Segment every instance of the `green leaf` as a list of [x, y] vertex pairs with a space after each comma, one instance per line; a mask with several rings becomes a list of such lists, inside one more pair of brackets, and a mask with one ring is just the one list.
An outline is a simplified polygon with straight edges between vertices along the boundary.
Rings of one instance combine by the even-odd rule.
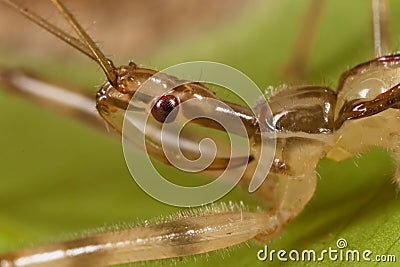
[[[5, 251], [18, 247], [63, 238], [73, 237], [75, 233], [82, 234], [85, 230], [103, 226], [109, 226], [168, 215], [179, 210], [154, 200], [140, 190], [128, 173], [119, 142], [78, 123], [59, 116], [19, 98], [0, 92], [1, 115], [0, 156], [1, 175], [0, 184], [0, 251]], [[366, 266], [365, 262], [330, 261], [327, 257], [323, 262], [281, 262], [277, 260], [261, 262], [257, 259], [257, 252], [267, 244], [270, 250], [315, 250], [319, 252], [330, 247], [337, 249], [336, 241], [340, 238], [346, 239], [348, 249], [371, 250], [374, 256], [379, 254], [399, 256], [400, 246], [400, 214], [399, 203], [392, 180], [393, 168], [392, 159], [386, 151], [376, 149], [354, 159], [338, 163], [323, 159], [318, 166], [319, 179], [315, 196], [301, 215], [288, 225], [277, 238], [270, 242], [249, 244], [225, 251], [174, 262], [177, 266], [350, 266]], [[158, 54], [150, 56], [148, 61], [159, 68], [189, 60], [208, 60], [220, 62], [236, 67], [251, 77], [262, 88], [287, 81], [281, 74], [291, 55], [295, 39], [310, 1], [291, 1], [285, 0], [250, 4], [242, 15], [224, 25], [217, 25], [208, 32], [187, 40], [177, 41]], [[341, 73], [351, 67], [373, 57], [369, 0], [347, 1], [327, 1], [320, 21], [308, 67], [308, 83], [326, 85], [335, 88]], [[27, 63], [33, 70], [40, 69], [53, 77], [70, 79], [91, 88], [99, 82], [101, 75], [91, 63], [74, 65], [67, 62], [39, 63]], [[399, 48], [400, 3], [391, 1], [392, 46], [394, 51]], [[245, 201], [251, 208], [261, 204], [244, 190], [237, 188], [222, 200]], [[396, 266], [396, 263], [370, 262], [370, 266]], [[163, 265], [165, 261], [152, 263], [156, 266]], [[5, 54], [1, 63], [11, 56]]]

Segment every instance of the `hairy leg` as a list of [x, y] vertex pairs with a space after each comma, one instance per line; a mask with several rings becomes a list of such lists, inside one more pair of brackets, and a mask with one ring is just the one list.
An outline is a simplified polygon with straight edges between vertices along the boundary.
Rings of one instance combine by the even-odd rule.
[[232, 205], [228, 206], [211, 206], [204, 211], [184, 213], [177, 216], [174, 220], [97, 234], [73, 240], [30, 248], [7, 254], [0, 255], [0, 267], [19, 266], [57, 266], [61, 267], [76, 266], [99, 266], [178, 257], [198, 254], [229, 247], [246, 241], [261, 233], [268, 235], [276, 231], [279, 226], [279, 219], [273, 214], [258, 212], [248, 212], [241, 206]]

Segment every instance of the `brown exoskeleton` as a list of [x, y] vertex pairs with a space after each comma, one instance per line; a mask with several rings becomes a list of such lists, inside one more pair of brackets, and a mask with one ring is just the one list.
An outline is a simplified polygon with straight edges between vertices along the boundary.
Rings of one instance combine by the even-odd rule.
[[[287, 89], [269, 98], [269, 104], [273, 112], [273, 125], [277, 135], [277, 146], [273, 165], [266, 181], [255, 193], [272, 207], [268, 210], [255, 212], [244, 211], [239, 207], [213, 209], [199, 214], [187, 214], [171, 221], [102, 233], [73, 240], [25, 249], [0, 255], [0, 266], [98, 266], [192, 255], [228, 247], [251, 239], [266, 240], [273, 238], [281, 229], [302, 211], [314, 193], [316, 182], [315, 168], [320, 159], [327, 157], [337, 160], [342, 160], [364, 151], [372, 146], [380, 146], [392, 151], [397, 155], [398, 123], [399, 80], [396, 76], [399, 55], [392, 55], [379, 58], [357, 66], [342, 75], [337, 93], [325, 87], [310, 86]], [[121, 132], [123, 116], [131, 98], [140, 84], [152, 76], [156, 71], [137, 67], [134, 63], [116, 68], [101, 52], [64, 6], [57, 0], [52, 1], [78, 34], [81, 40], [76, 39], [10, 1], [3, 0], [48, 30], [96, 61], [106, 73], [107, 80], [97, 94], [97, 108], [102, 118], [117, 131]], [[3, 72], [0, 79], [11, 88], [27, 94], [37, 100], [47, 99], [48, 103], [57, 103], [69, 112], [77, 112], [95, 124], [101, 124], [88, 107], [91, 98], [71, 93], [57, 87], [47, 87], [48, 91], [35, 91], [32, 86], [37, 80], [24, 74]], [[189, 84], [189, 86], [171, 91], [166, 95], [153, 98], [142, 96], [144, 102], [156, 104], [150, 109], [156, 123], [162, 124], [171, 107], [163, 104], [166, 100], [173, 108], [183, 101], [194, 97], [201, 99], [217, 97], [202, 84]], [[252, 151], [243, 181], [246, 187], [258, 161], [260, 141], [257, 122], [260, 116], [251, 112], [248, 108], [228, 103], [236, 112], [231, 115], [239, 116], [245, 125], [252, 143]], [[164, 154], [158, 150], [156, 145], [148, 143], [149, 151], [156, 158], [164, 160]], [[204, 127], [209, 127], [209, 121], [199, 123]], [[219, 168], [225, 167], [222, 162], [217, 161]], [[71, 102], [65, 99], [73, 97], [75, 101]], [[363, 131], [368, 131], [368, 135], [363, 135]], [[396, 182], [400, 179], [396, 172]]]

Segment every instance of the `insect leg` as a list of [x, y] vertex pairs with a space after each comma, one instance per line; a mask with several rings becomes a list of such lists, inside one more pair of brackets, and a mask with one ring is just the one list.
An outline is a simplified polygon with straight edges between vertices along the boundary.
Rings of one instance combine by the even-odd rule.
[[303, 81], [306, 75], [305, 71], [307, 62], [309, 61], [309, 57], [314, 39], [315, 39], [316, 32], [318, 24], [325, 2], [325, 0], [313, 0], [311, 3], [302, 26], [294, 43], [294, 48], [293, 53], [290, 60], [285, 69], [282, 76], [287, 80], [288, 79], [295, 81]]
[[[272, 209], [276, 211], [282, 227], [287, 224], [302, 212], [314, 194], [317, 183], [317, 173], [315, 169], [320, 159], [324, 157], [328, 148], [324, 142], [305, 138], [297, 138], [292, 138], [278, 139], [274, 163], [266, 180], [260, 189], [258, 194], [263, 200], [271, 205]], [[260, 236], [260, 238], [270, 239], [272, 236]]]
[[387, 0], [372, 0], [372, 8], [373, 30], [373, 39], [374, 43], [375, 55], [377, 57], [390, 53], [390, 39], [389, 34], [390, 36], [389, 27], [389, 4]]
[[19, 94], [33, 101], [40, 105], [73, 118], [92, 125], [101, 130], [104, 131], [105, 127], [105, 123], [98, 114], [97, 110], [95, 108], [95, 97], [87, 95], [76, 90], [72, 90], [43, 80], [34, 75], [29, 74], [21, 71], [6, 71], [0, 70], [0, 84], [4, 85], [4, 88], [11, 93]]
[[224, 205], [220, 207], [213, 206], [204, 212], [191, 212], [187, 214], [182, 214], [172, 221], [102, 233], [69, 241], [30, 248], [7, 254], [0, 255], [0, 266], [35, 266], [39, 263], [41, 267], [52, 266], [64, 267], [69, 266], [100, 266], [159, 259], [171, 258], [199, 254], [232, 246], [246, 241], [261, 233], [273, 232], [278, 228], [279, 221], [276, 217], [262, 212], [252, 212], [244, 211], [242, 206], [228, 206]]

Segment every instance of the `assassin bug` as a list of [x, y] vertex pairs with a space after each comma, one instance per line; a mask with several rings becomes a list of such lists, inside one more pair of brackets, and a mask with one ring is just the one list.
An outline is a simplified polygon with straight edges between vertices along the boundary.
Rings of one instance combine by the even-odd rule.
[[[272, 213], [250, 213], [235, 209], [229, 210], [213, 210], [210, 214], [206, 213], [202, 215], [194, 215], [196, 222], [201, 222], [201, 218], [214, 218], [220, 218], [215, 220], [215, 229], [219, 228], [224, 228], [221, 221], [232, 220], [228, 223], [229, 233], [225, 232], [225, 237], [235, 243], [231, 230], [236, 227], [238, 235], [244, 234], [243, 238], [255, 237], [261, 240], [272, 237], [281, 227], [288, 222], [300, 212], [313, 194], [315, 180], [313, 178], [305, 183], [301, 183], [306, 186], [302, 188], [298, 187], [294, 188], [293, 196], [298, 199], [286, 198], [287, 194], [279, 195], [283, 192], [280, 189], [287, 193], [290, 186], [286, 187], [288, 184], [308, 180], [302, 179], [295, 181], [291, 181], [287, 168], [293, 168], [298, 170], [300, 175], [308, 174], [314, 177], [314, 169], [316, 164], [322, 156], [326, 154], [336, 140], [331, 136], [329, 136], [329, 132], [335, 130], [348, 132], [341, 127], [348, 121], [356, 121], [363, 117], [367, 117], [386, 112], [387, 109], [393, 112], [392, 108], [396, 108], [396, 101], [395, 88], [389, 92], [392, 94], [382, 95], [367, 102], [355, 99], [351, 93], [343, 95], [344, 100], [341, 102], [336, 102], [334, 94], [326, 89], [318, 87], [308, 87], [308, 88], [298, 89], [281, 93], [270, 99], [271, 105], [276, 105], [274, 110], [278, 110], [283, 106], [290, 107], [285, 105], [285, 100], [297, 94], [304, 96], [308, 96], [317, 101], [315, 106], [317, 114], [323, 116], [317, 116], [320, 120], [314, 122], [317, 124], [297, 125], [291, 123], [298, 114], [294, 114], [292, 119], [291, 114], [283, 116], [283, 120], [278, 120], [277, 126], [282, 133], [286, 131], [303, 132], [311, 136], [296, 136], [292, 141], [291, 137], [283, 137], [280, 144], [282, 147], [293, 146], [294, 151], [298, 145], [303, 146], [303, 154], [306, 149], [312, 160], [306, 160], [308, 166], [298, 161], [299, 166], [295, 166], [294, 162], [289, 163], [293, 151], [289, 150], [291, 152], [285, 151], [288, 161], [284, 160], [278, 156], [274, 171], [276, 177], [269, 180], [265, 190], [270, 194], [265, 194], [266, 201], [271, 203], [278, 210], [272, 210]], [[182, 236], [175, 238], [178, 234], [192, 230], [201, 236], [200, 230], [190, 229], [195, 223], [190, 220], [190, 215], [181, 219], [185, 224], [175, 224], [170, 222], [158, 224], [154, 227], [150, 226], [135, 229], [137, 234], [148, 229], [152, 231], [157, 229], [162, 231], [158, 235], [164, 236], [167, 243], [177, 241], [173, 246], [183, 247], [184, 244], [185, 249], [174, 249], [170, 254], [164, 256], [169, 257], [183, 256], [183, 252], [191, 254], [206, 252], [202, 250], [197, 251], [188, 247], [192, 239], [187, 236]], [[44, 253], [44, 256], [48, 255], [50, 260], [60, 260], [66, 255], [70, 257], [63, 262], [68, 265], [70, 261], [80, 260], [79, 264], [83, 265], [96, 264], [110, 264], [118, 262], [118, 260], [123, 261], [131, 260], [132, 253], [117, 256], [117, 254], [111, 255], [109, 259], [106, 257], [93, 258], [94, 251], [85, 250], [84, 245], [77, 245], [84, 250], [70, 248], [69, 253], [59, 252], [57, 248], [55, 254], [48, 254]], [[341, 159], [353, 154], [363, 151], [364, 147], [371, 145], [367, 142], [373, 142], [372, 146], [377, 144], [372, 134], [370, 139], [361, 141], [362, 148], [353, 145], [354, 136], [349, 135], [351, 142], [346, 142], [346, 138], [342, 138], [338, 143], [336, 149], [331, 151], [329, 156], [336, 159]], [[90, 44], [90, 40], [81, 29], [77, 29], [83, 37], [90, 45], [79, 48], [91, 57], [95, 57], [107, 74], [110, 85], [116, 84], [116, 78], [113, 73], [114, 67], [102, 56], [100, 51], [96, 51], [94, 44]], [[376, 60], [360, 66], [347, 73], [344, 77], [352, 77], [353, 74], [359, 74], [381, 68], [381, 65], [389, 66], [389, 71], [396, 66], [397, 59], [396, 55]], [[148, 76], [147, 70], [139, 69], [133, 65], [118, 69], [122, 72], [127, 71], [139, 72], [139, 75]], [[17, 254], [9, 254], [4, 257], [3, 265], [9, 264], [11, 259], [19, 257], [26, 260], [25, 263], [36, 258], [21, 257]], [[226, 240], [221, 239], [221, 243], [216, 242], [214, 247], [206, 245], [211, 250], [228, 245]], [[141, 254], [144, 258], [138, 256], [136, 260], [152, 259], [147, 257], [158, 256], [147, 251]], [[332, 140], [327, 141], [318, 139], [308, 138], [318, 134], [326, 134], [327, 138]], [[112, 241], [110, 246], [98, 244], [99, 247], [92, 249], [114, 249]], [[343, 107], [334, 116], [333, 112], [333, 106], [338, 103]], [[106, 234], [99, 235], [110, 241], [117, 235], [104, 233]], [[255, 226], [250, 228], [248, 224], [240, 226], [241, 222], [246, 221], [246, 216], [249, 216], [247, 223], [252, 221]], [[55, 2], [64, 13], [66, 10], [57, 0]], [[321, 104], [329, 104], [325, 111], [321, 111]], [[388, 145], [384, 140], [381, 145], [389, 149], [391, 148], [391, 144]], [[107, 118], [108, 114], [107, 112], [102, 115], [113, 125], [113, 121]], [[44, 247], [44, 251], [48, 251], [55, 248], [50, 245], [48, 248]], [[107, 108], [101, 104], [99, 108], [101, 111]], [[395, 137], [394, 132], [389, 132], [389, 137]], [[118, 241], [121, 246], [133, 244], [125, 244], [121, 241]], [[307, 111], [306, 109], [303, 119], [307, 119]], [[302, 143], [302, 138], [311, 139]], [[84, 238], [83, 242], [90, 241], [90, 238]], [[377, 133], [379, 140], [383, 133]], [[283, 108], [283, 110], [278, 112], [280, 114], [288, 109]], [[117, 76], [122, 77], [124, 73], [118, 73]], [[124, 238], [130, 234], [123, 232]], [[177, 233], [171, 232], [171, 229], [178, 231]], [[79, 243], [70, 242], [72, 246]], [[70, 21], [72, 17], [66, 13]], [[89, 51], [87, 47], [90, 47], [94, 50]], [[384, 117], [384, 119], [392, 119], [389, 114], [389, 118]], [[27, 254], [31, 252], [34, 250], [27, 250]], [[118, 125], [114, 124], [113, 126], [118, 129]], [[187, 243], [180, 242], [181, 238]], [[104, 105], [109, 105], [109, 102], [105, 102]], [[343, 132], [340, 137], [346, 136]], [[301, 128], [301, 126], [309, 127], [311, 128]], [[283, 188], [279, 188], [278, 184], [283, 186]], [[108, 85], [103, 89], [108, 90]], [[340, 119], [334, 120], [335, 116]], [[118, 251], [124, 253], [123, 249]], [[300, 105], [305, 103], [298, 102]], [[353, 129], [350, 134], [355, 132]], [[300, 110], [300, 107], [294, 111]], [[76, 43], [78, 47], [81, 45]], [[358, 127], [357, 123], [354, 127]], [[283, 139], [289, 138], [287, 141]], [[282, 182], [286, 179], [286, 183]], [[343, 80], [342, 84], [346, 83]], [[159, 112], [154, 112], [159, 115]], [[162, 122], [162, 119], [157, 120]], [[136, 238], [137, 235], [132, 235]], [[218, 229], [216, 232], [222, 230]], [[387, 76], [392, 77], [390, 74]]]

